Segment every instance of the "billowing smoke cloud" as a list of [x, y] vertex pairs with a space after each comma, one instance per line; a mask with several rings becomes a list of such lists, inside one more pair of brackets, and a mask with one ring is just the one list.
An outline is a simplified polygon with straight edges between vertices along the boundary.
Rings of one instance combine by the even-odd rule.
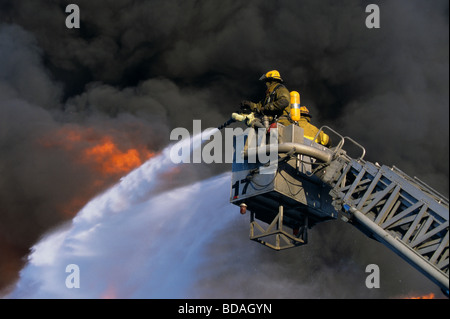
[[[0, 5], [0, 170], [2, 174], [0, 181], [0, 286], [5, 286], [13, 280], [28, 249], [44, 231], [69, 218], [93, 196], [119, 179], [120, 175], [104, 175], [79, 156], [104, 136], [110, 136], [124, 152], [136, 148], [158, 153], [168, 142], [170, 129], [179, 126], [190, 128], [194, 119], [202, 119], [203, 128], [223, 123], [242, 99], [260, 99], [264, 89], [256, 79], [264, 72], [276, 68], [280, 71], [289, 89], [299, 91], [318, 125], [326, 124], [357, 140], [367, 148], [369, 160], [397, 166], [408, 173], [417, 176], [448, 196], [448, 104], [448, 1], [378, 1], [381, 11], [381, 29], [365, 28], [365, 2], [351, 0], [339, 1], [222, 1], [218, 3], [210, 1], [67, 1], [5, 0]], [[65, 26], [65, 7], [69, 2], [78, 4], [81, 11], [81, 28], [69, 30]], [[186, 171], [187, 182], [222, 171], [227, 168], [207, 166]], [[67, 131], [79, 132], [86, 139], [67, 148]], [[328, 261], [338, 260], [338, 254], [330, 252]], [[341, 235], [351, 241], [353, 235]], [[181, 185], [178, 180], [170, 185]]]

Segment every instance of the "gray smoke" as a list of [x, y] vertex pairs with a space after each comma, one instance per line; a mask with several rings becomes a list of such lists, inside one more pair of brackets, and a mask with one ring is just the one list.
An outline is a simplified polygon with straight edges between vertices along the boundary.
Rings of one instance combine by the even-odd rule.
[[[190, 129], [193, 119], [202, 119], [203, 128], [222, 124], [242, 99], [259, 100], [265, 89], [257, 80], [261, 74], [271, 69], [278, 69], [290, 90], [300, 91], [303, 105], [308, 106], [317, 125], [328, 125], [357, 140], [368, 149], [367, 159], [389, 165], [395, 165], [411, 175], [416, 175], [448, 197], [448, 179], [449, 141], [448, 1], [378, 1], [381, 11], [381, 29], [369, 29], [365, 27], [367, 1], [239, 1], [69, 1], [3, 0], [0, 5], [0, 201], [0, 287], [4, 287], [13, 281], [29, 248], [45, 231], [74, 216], [76, 208], [65, 214], [67, 202], [78, 201], [78, 209], [93, 196], [117, 180], [119, 176], [103, 176], [75, 158], [87, 145], [81, 144], [70, 150], [61, 147], [65, 139], [57, 133], [68, 127], [80, 132], [94, 130], [94, 136], [111, 135], [125, 150], [140, 145], [156, 153], [169, 143], [169, 130], [181, 126]], [[355, 235], [346, 229], [338, 232], [333, 224], [322, 227], [333, 234], [333, 240], [346, 242], [346, 253], [336, 247], [322, 252], [327, 258], [324, 264], [333, 264], [345, 253], [350, 261], [359, 244], [352, 242]], [[69, 2], [78, 4], [81, 11], [81, 28], [69, 30], [65, 26], [65, 7]], [[203, 168], [195, 166], [186, 182], [228, 169], [224, 166]], [[279, 266], [285, 269], [291, 265], [281, 257]], [[53, 147], [42, 147], [49, 138]], [[266, 251], [255, 258], [265, 258]]]

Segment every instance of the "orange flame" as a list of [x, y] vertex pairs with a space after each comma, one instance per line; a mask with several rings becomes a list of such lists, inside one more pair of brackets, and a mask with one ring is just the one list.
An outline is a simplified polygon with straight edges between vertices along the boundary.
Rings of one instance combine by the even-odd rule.
[[434, 299], [435, 297], [434, 293], [431, 293], [427, 295], [419, 296], [408, 297], [405, 299]]
[[[38, 138], [37, 143], [41, 147], [57, 150], [62, 150], [73, 160], [73, 164], [78, 165], [75, 169], [85, 170], [85, 174], [81, 175], [90, 177], [84, 183], [80, 182], [82, 186], [76, 194], [70, 195], [57, 208], [64, 216], [73, 216], [86, 202], [93, 195], [115, 182], [120, 177], [139, 166], [154, 155], [146, 146], [124, 135], [120, 135], [110, 130], [111, 134], [105, 134], [93, 128], [85, 128], [81, 126], [73, 124], [68, 124], [56, 131], [51, 132]], [[114, 138], [114, 136], [120, 136], [120, 138]]]
[[134, 148], [123, 148], [110, 136], [101, 134], [96, 132], [91, 128], [86, 129], [82, 129], [77, 126], [66, 126], [53, 135], [40, 140], [40, 144], [46, 147], [60, 147], [69, 151], [80, 151], [76, 156], [79, 161], [94, 167], [101, 173], [105, 175], [114, 175], [127, 173], [140, 165], [154, 155], [154, 154], [141, 145]]
[[[86, 160], [90, 162], [95, 162], [102, 173], [109, 174], [126, 173], [142, 164], [141, 156], [137, 149], [129, 149], [126, 151], [121, 151], [113, 142], [110, 137], [106, 137], [100, 144], [87, 149], [84, 152], [85, 161]], [[142, 157], [149, 157], [153, 154], [145, 151], [146, 155]]]

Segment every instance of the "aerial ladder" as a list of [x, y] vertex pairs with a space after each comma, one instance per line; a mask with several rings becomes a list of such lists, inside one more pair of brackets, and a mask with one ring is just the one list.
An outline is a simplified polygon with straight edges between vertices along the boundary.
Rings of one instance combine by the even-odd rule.
[[[250, 239], [273, 249], [282, 250], [308, 244], [308, 229], [319, 223], [339, 218], [361, 230], [365, 234], [388, 247], [431, 280], [448, 296], [449, 286], [449, 208], [448, 199], [417, 178], [412, 178], [398, 168], [365, 161], [365, 148], [350, 137], [341, 135], [328, 126], [321, 127], [314, 140], [304, 137], [303, 129], [295, 124], [284, 126], [278, 123], [276, 128], [267, 128], [256, 127], [234, 137], [234, 148], [230, 202], [240, 207], [241, 214], [250, 213]], [[320, 132], [327, 132], [337, 144], [329, 149], [315, 142]], [[350, 156], [350, 151], [357, 154]]]

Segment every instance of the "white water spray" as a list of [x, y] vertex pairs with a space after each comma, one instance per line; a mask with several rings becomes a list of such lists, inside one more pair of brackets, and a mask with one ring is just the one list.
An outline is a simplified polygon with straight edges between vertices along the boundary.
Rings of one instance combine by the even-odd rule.
[[[188, 289], [196, 279], [195, 271], [201, 261], [202, 250], [209, 242], [214, 241], [214, 233], [228, 223], [234, 215], [226, 212], [232, 207], [228, 204], [229, 190], [229, 173], [187, 186], [155, 195], [151, 192], [165, 182], [163, 176], [177, 166], [170, 161], [170, 146], [158, 156], [150, 160], [124, 178], [116, 185], [87, 204], [73, 220], [71, 225], [60, 229], [44, 238], [33, 247], [27, 265], [21, 272], [21, 278], [10, 297], [15, 298], [100, 298], [104, 297], [125, 298], [172, 298], [185, 297]], [[65, 271], [68, 264], [78, 265], [80, 272], [80, 288], [67, 288], [65, 282], [68, 275]], [[185, 140], [179, 143], [190, 142]]]

